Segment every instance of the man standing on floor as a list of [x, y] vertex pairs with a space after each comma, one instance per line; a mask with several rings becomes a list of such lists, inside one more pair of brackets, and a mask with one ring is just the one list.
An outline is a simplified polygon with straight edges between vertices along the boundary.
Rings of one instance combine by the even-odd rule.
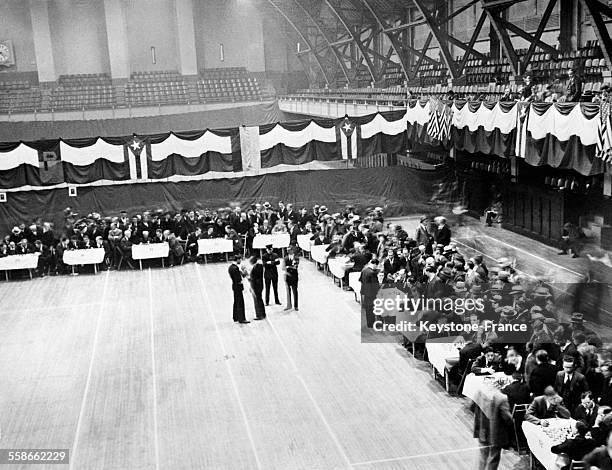
[[[292, 306], [295, 311], [299, 311], [298, 304], [298, 270], [299, 260], [295, 254], [295, 248], [290, 246], [287, 250], [287, 255], [284, 259], [285, 271], [285, 279], [287, 295], [287, 305], [285, 311], [291, 310]], [[293, 295], [293, 307], [292, 305], [292, 293]]]
[[263, 300], [262, 295], [264, 287], [264, 271], [263, 264], [257, 255], [256, 255], [251, 258], [250, 262], [252, 266], [250, 277], [251, 292], [254, 300], [255, 315], [255, 320], [262, 320], [266, 318], [265, 306]]
[[361, 302], [362, 308], [365, 312], [366, 324], [367, 328], [372, 328], [375, 319], [374, 312], [374, 301], [379, 290], [380, 286], [378, 279], [378, 260], [373, 257], [362, 271], [359, 280], [361, 283]]
[[233, 301], [233, 321], [243, 324], [251, 323], [245, 319], [245, 307], [243, 295], [242, 273], [240, 267], [241, 255], [235, 256], [233, 261], [228, 268], [228, 272], [232, 281]]
[[266, 251], [263, 255], [262, 258], [264, 269], [265, 293], [265, 305], [268, 306], [270, 297], [270, 287], [272, 286], [274, 292], [275, 302], [277, 305], [281, 305], [278, 294], [278, 272], [277, 267], [280, 263], [279, 256], [273, 252], [273, 245], [269, 243], [266, 247]]

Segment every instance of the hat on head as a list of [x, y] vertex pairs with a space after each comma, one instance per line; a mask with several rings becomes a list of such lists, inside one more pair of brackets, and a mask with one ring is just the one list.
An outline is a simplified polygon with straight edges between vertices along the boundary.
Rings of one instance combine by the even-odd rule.
[[454, 291], [457, 293], [462, 293], [467, 292], [467, 288], [466, 287], [465, 282], [461, 281], [457, 281], [454, 287]]
[[427, 216], [421, 216], [419, 220], [420, 220], [420, 224], [421, 223], [427, 220], [428, 219]]
[[536, 321], [543, 321], [545, 318], [543, 314], [538, 312], [534, 312], [536, 313], [531, 313], [531, 320], [535, 322]]
[[573, 323], [582, 323], [584, 319], [584, 315], [581, 313], [576, 312], [572, 313], [570, 321]]
[[327, 212], [328, 209], [327, 208], [325, 205], [322, 205], [321, 207], [320, 205], [319, 212]]
[[499, 271], [498, 276], [499, 280], [503, 281], [507, 281], [509, 279], [510, 273], [506, 271]]
[[452, 271], [448, 268], [444, 268], [439, 272], [438, 277], [443, 280], [449, 280], [452, 276]]
[[15, 226], [14, 226], [11, 231], [12, 233], [17, 234], [21, 232], [21, 229], [19, 227]]
[[379, 211], [377, 212], [383, 211], [383, 208], [379, 206], [375, 207], [374, 211]]
[[265, 247], [267, 249], [271, 249], [273, 248], [273, 244], [269, 243], [271, 244], [266, 244]]
[[524, 288], [520, 285], [514, 285], [512, 288], [511, 292], [510, 290], [510, 295], [520, 295], [524, 293]]
[[271, 204], [270, 203], [266, 201], [266, 203], [265, 201], [263, 205], [266, 209], [267, 208], [271, 207]]
[[504, 268], [511, 267], [512, 263], [511, 262], [508, 258], [500, 258], [502, 259], [498, 260], [498, 265], [502, 268]]
[[546, 298], [551, 297], [550, 291], [546, 288], [542, 286], [540, 286], [535, 289], [532, 294], [533, 297], [539, 297]]
[[513, 307], [509, 306], [505, 306], [501, 308], [501, 317], [504, 318], [511, 318], [515, 317], [517, 312], [516, 311]]
[[490, 290], [493, 291], [502, 291], [504, 287], [504, 286], [503, 282], [499, 281], [494, 281], [490, 286]]
[[530, 312], [531, 314], [538, 313], [542, 313], [542, 308], [536, 305], [536, 306], [531, 307]]
[[491, 297], [491, 300], [497, 303], [498, 303], [502, 302], [503, 298], [501, 295], [497, 294]]
[[479, 284], [475, 284], [471, 286], [470, 291], [470, 292], [475, 293], [481, 293], [482, 291], [482, 286]]

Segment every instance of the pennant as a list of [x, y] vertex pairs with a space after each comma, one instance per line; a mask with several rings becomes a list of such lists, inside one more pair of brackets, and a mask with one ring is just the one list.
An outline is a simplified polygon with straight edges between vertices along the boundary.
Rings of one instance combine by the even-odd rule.
[[600, 117], [598, 125], [598, 134], [596, 156], [607, 163], [612, 163], [612, 137], [611, 104], [607, 101], [600, 102]]
[[337, 124], [336, 129], [336, 136], [340, 143], [342, 159], [347, 160], [356, 159], [358, 155], [358, 143], [361, 133], [360, 126], [353, 122], [346, 116], [345, 119]]
[[517, 127], [515, 151], [516, 155], [522, 158], [526, 158], [526, 153], [527, 131], [529, 122], [530, 106], [528, 102], [517, 102]]
[[41, 182], [44, 185], [50, 185], [59, 184], [64, 182], [64, 174], [61, 160], [59, 144], [54, 146], [46, 150], [38, 150], [39, 173]]
[[445, 144], [449, 142], [451, 134], [451, 130], [453, 111], [449, 105], [437, 98], [430, 98], [430, 112], [427, 131], [428, 134], [432, 139], [437, 140]]
[[130, 179], [135, 180], [144, 179], [148, 179], [148, 164], [147, 157], [148, 149], [144, 156], [143, 153], [147, 147], [147, 143], [143, 140], [134, 134], [129, 142], [124, 145], [124, 152], [126, 155], [129, 163], [130, 173]]

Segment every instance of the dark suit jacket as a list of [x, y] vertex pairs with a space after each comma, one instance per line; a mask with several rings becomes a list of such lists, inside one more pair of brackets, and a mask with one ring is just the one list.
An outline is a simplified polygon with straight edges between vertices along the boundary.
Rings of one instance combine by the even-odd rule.
[[586, 464], [587, 469], [592, 466], [597, 468], [601, 470], [612, 470], [612, 459], [609, 455], [605, 446], [597, 448], [586, 455], [583, 459]]
[[595, 449], [596, 445], [594, 440], [579, 436], [575, 437], [575, 438], [566, 440], [562, 443], [551, 447], [551, 452], [557, 454], [563, 453], [568, 455], [572, 460], [581, 461], [585, 455]]
[[563, 398], [565, 405], [570, 409], [574, 409], [580, 402], [580, 397], [583, 392], [589, 390], [589, 387], [583, 375], [578, 372], [574, 372], [571, 380], [568, 385], [564, 385], [565, 372], [561, 371], [557, 373], [555, 384], [555, 389], [559, 395]]
[[295, 254], [292, 261], [288, 255], [284, 259], [285, 268], [287, 273], [284, 281], [288, 284], [297, 284], [298, 280], [298, 273], [299, 259]]
[[511, 383], [503, 388], [501, 391], [508, 396], [508, 400], [510, 407], [511, 412], [516, 404], [525, 404], [530, 402], [530, 393], [528, 385], [523, 382], [517, 381]]
[[450, 244], [451, 240], [451, 232], [450, 228], [446, 225], [445, 225], [437, 232], [436, 239], [436, 243], [440, 245], [446, 246]]
[[591, 409], [589, 414], [587, 416], [587, 411], [585, 407], [581, 404], [575, 408], [573, 418], [577, 420], [582, 421], [590, 428], [594, 425], [597, 415], [599, 406], [595, 405]]
[[555, 384], [557, 370], [556, 366], [549, 363], [539, 364], [533, 369], [530, 375], [529, 382], [529, 387], [532, 393], [536, 396], [542, 395], [546, 386]]
[[525, 416], [525, 420], [534, 424], [539, 425], [541, 420], [555, 418], [570, 418], [570, 412], [562, 405], [557, 405], [548, 409], [547, 408], [547, 404], [545, 396], [537, 396], [532, 402], [528, 408]]
[[264, 282], [263, 281], [263, 264], [256, 263], [253, 267], [250, 274], [251, 282], [252, 287], [255, 292], [259, 292], [263, 291]]
[[490, 367], [496, 372], [501, 371], [501, 364], [498, 362], [493, 362], [487, 366], [486, 362], [486, 358], [483, 354], [482, 356], [478, 357], [473, 364], [471, 369], [472, 373], [477, 374], [485, 374], [482, 370], [483, 368]]
[[380, 287], [378, 280], [378, 276], [376, 271], [369, 267], [365, 267], [361, 272], [360, 278], [361, 286], [361, 295], [374, 299]]
[[235, 264], [232, 263], [228, 268], [228, 272], [232, 281], [232, 289], [238, 291], [242, 291], [243, 289], [242, 280], [242, 276], [239, 267]]
[[267, 253], [267, 252], [262, 255], [262, 260], [264, 267], [264, 279], [271, 279], [278, 278], [278, 273], [277, 266], [281, 263], [278, 255], [274, 253]]

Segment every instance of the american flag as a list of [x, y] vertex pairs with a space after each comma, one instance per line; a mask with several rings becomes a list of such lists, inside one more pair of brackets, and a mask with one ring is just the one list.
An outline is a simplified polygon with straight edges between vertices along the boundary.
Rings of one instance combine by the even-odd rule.
[[611, 106], [610, 102], [605, 101], [600, 103], [600, 118], [598, 131], [597, 150], [596, 155], [607, 163], [612, 163], [612, 133], [611, 110]]
[[450, 140], [452, 117], [452, 110], [450, 106], [437, 98], [431, 98], [429, 102], [430, 106], [430, 111], [427, 132], [431, 138], [446, 143]]

